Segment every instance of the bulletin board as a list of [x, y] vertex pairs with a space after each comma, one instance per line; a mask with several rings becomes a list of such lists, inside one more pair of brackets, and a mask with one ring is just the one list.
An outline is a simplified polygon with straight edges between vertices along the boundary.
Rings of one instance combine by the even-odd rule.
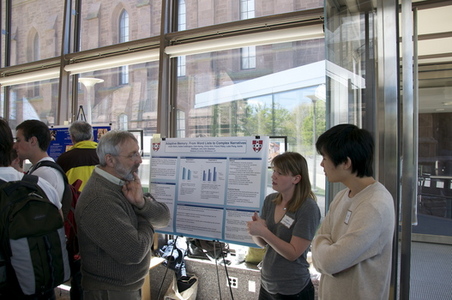
[[266, 181], [269, 140], [268, 136], [246, 137], [184, 138], [153, 139], [151, 144], [150, 191], [156, 199], [167, 204], [171, 212], [171, 220], [168, 227], [156, 230], [161, 233], [198, 238], [208, 240], [215, 240], [249, 246], [256, 246], [247, 231], [246, 221], [250, 221], [254, 212], [259, 212], [266, 194]]
[[[69, 126], [53, 126], [48, 129], [50, 129], [51, 137], [51, 141], [50, 145], [48, 149], [48, 155], [56, 161], [59, 156], [63, 153], [70, 149], [73, 145], [70, 137], [69, 130]], [[92, 126], [93, 130], [93, 141], [98, 142], [102, 135], [111, 130], [111, 125], [101, 125], [99, 126]]]

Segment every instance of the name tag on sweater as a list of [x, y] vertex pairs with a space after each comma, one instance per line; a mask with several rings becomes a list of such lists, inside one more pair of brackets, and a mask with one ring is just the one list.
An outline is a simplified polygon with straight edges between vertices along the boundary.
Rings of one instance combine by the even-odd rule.
[[351, 217], [352, 211], [348, 210], [345, 218], [344, 223], [348, 225], [350, 217]]

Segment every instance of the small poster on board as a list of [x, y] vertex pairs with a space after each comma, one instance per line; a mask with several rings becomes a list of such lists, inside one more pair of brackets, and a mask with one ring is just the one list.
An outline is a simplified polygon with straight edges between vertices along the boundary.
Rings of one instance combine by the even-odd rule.
[[[50, 145], [48, 149], [48, 155], [56, 161], [59, 156], [63, 153], [69, 150], [73, 145], [70, 137], [69, 130], [69, 126], [55, 126], [50, 128], [51, 137], [51, 141]], [[93, 141], [98, 142], [102, 135], [111, 130], [111, 125], [103, 125], [101, 126], [93, 126]]]

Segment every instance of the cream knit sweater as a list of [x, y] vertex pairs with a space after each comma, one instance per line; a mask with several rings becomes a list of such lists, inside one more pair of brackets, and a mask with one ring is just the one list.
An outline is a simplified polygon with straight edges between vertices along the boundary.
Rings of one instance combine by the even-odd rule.
[[391, 269], [392, 245], [395, 222], [394, 202], [392, 196], [382, 184], [377, 182], [367, 187], [352, 198], [348, 197], [349, 188], [339, 192], [332, 203], [329, 211], [321, 225], [312, 243], [312, 257], [314, 266], [321, 274], [319, 290], [319, 299], [323, 300], [336, 299], [364, 300], [383, 299], [388, 300]]

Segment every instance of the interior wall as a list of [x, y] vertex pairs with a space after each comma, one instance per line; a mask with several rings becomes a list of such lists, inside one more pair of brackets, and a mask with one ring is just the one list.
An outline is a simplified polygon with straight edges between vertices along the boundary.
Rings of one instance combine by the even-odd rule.
[[452, 130], [444, 130], [444, 128], [452, 128], [452, 113], [423, 113], [419, 115], [419, 164], [422, 173], [427, 173], [431, 175], [439, 175], [452, 176]]
[[[197, 299], [210, 299], [208, 300], [221, 299], [254, 300], [258, 299], [258, 294], [260, 286], [260, 273], [256, 266], [251, 264], [243, 264], [240, 266], [228, 266], [227, 271], [228, 275], [237, 279], [237, 288], [232, 288], [233, 298], [231, 297], [229, 289], [227, 285], [226, 272], [224, 266], [210, 261], [204, 260], [185, 258], [187, 274], [195, 274], [198, 278], [199, 282], [198, 284]], [[151, 299], [161, 300], [170, 286], [173, 278], [174, 271], [168, 269], [162, 264], [150, 269]], [[159, 298], [159, 290], [161, 291]]]

